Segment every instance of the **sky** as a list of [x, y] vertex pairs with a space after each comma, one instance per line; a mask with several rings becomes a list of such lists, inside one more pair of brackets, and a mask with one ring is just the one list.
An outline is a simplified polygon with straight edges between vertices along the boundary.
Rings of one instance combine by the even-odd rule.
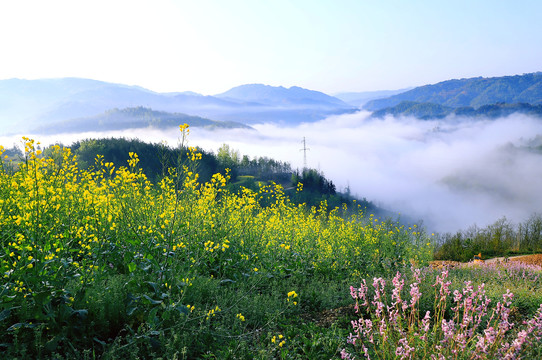
[[437, 1], [293, 0], [197, 0], [127, 0], [19, 0], [0, 2], [0, 79], [19, 78], [26, 79], [76, 77], [140, 86], [159, 92], [193, 91], [205, 94], [216, 94], [245, 83], [262, 83], [275, 86], [299, 86], [332, 94], [339, 92], [389, 90], [434, 83], [454, 78], [485, 77], [522, 74], [541, 70], [542, 48], [540, 44], [542, 1], [472, 0]]

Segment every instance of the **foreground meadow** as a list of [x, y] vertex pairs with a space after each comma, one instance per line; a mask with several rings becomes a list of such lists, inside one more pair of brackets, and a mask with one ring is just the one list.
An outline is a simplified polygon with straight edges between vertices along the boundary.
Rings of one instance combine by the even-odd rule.
[[371, 283], [364, 279], [358, 287], [351, 286], [351, 295], [354, 300], [357, 319], [352, 321], [352, 331], [348, 339], [349, 344], [341, 353], [341, 359], [367, 358], [390, 359], [538, 359], [542, 357], [542, 273], [542, 267], [519, 262], [505, 263], [475, 263], [461, 264], [451, 269], [446, 266], [440, 269], [429, 267], [398, 272], [391, 280], [376, 276]]
[[[5, 161], [0, 162], [0, 227], [2, 282], [0, 293], [0, 327], [4, 335], [0, 343], [0, 350], [5, 358], [75, 358], [254, 359], [327, 359], [353, 352], [350, 320], [357, 319], [349, 287], [365, 279], [391, 279], [412, 265], [422, 266], [430, 260], [432, 248], [428, 237], [417, 227], [405, 227], [391, 221], [380, 221], [360, 210], [347, 217], [345, 209], [327, 209], [326, 204], [311, 208], [292, 204], [279, 185], [269, 184], [256, 192], [246, 189], [233, 193], [226, 190], [228, 174], [215, 174], [207, 183], [198, 182], [197, 166], [199, 155], [195, 148], [186, 148], [176, 167], [166, 171], [161, 180], [152, 184], [138, 168], [138, 155], [132, 152], [126, 166], [105, 162], [98, 153], [93, 168], [81, 169], [69, 149], [54, 146], [45, 157], [33, 141], [25, 138], [25, 158], [16, 171]], [[539, 291], [538, 279], [533, 289], [512, 277], [491, 293], [495, 299], [507, 293], [503, 286], [513, 285], [526, 305], [516, 311], [525, 319], [536, 314], [538, 298], [530, 295]], [[423, 296], [415, 303], [424, 305], [418, 312], [405, 310], [411, 318], [423, 318], [422, 309], [433, 312], [431, 297], [437, 292], [434, 280], [438, 273], [424, 267], [429, 274], [418, 286]], [[454, 286], [468, 277], [499, 284], [492, 271], [485, 277], [473, 274], [476, 269], [466, 269], [464, 276], [458, 269]], [[367, 353], [379, 357], [385, 338]], [[181, 125], [181, 138], [185, 141], [189, 129]], [[438, 319], [428, 321], [438, 327]], [[538, 274], [536, 268], [527, 274]], [[401, 355], [383, 355], [392, 358]]]

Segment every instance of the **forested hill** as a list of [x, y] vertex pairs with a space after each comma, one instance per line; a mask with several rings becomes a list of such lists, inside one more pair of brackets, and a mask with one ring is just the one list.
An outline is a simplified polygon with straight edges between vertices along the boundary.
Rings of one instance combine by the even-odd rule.
[[[350, 209], [355, 209], [354, 202], [370, 213], [382, 218], [395, 217], [395, 214], [379, 208], [365, 199], [356, 199], [350, 195], [348, 189], [343, 193], [339, 192], [333, 182], [325, 177], [322, 172], [312, 169], [305, 169], [301, 171], [292, 169], [289, 163], [275, 160], [267, 157], [259, 157], [251, 158], [246, 155], [240, 155], [238, 151], [225, 144], [215, 154], [201, 149], [197, 150], [202, 155], [197, 164], [196, 170], [199, 175], [199, 181], [204, 182], [209, 181], [214, 173], [226, 173], [225, 169], [228, 168], [230, 177], [228, 188], [233, 191], [238, 191], [242, 186], [257, 191], [259, 187], [273, 183], [282, 185], [285, 190], [285, 194], [295, 203], [304, 203], [310, 206], [318, 206], [322, 201], [326, 201], [329, 209], [340, 207], [346, 203]], [[168, 173], [168, 168], [179, 166], [179, 161], [185, 162], [187, 149], [171, 148], [163, 144], [155, 144], [147, 143], [136, 139], [111, 138], [107, 139], [89, 139], [77, 142], [69, 146], [77, 157], [79, 166], [83, 168], [94, 167], [97, 154], [103, 156], [103, 163], [111, 162], [117, 167], [126, 166], [130, 152], [138, 154], [139, 161], [138, 166], [152, 182], [156, 182]], [[43, 152], [46, 157], [52, 152], [52, 148], [46, 148]], [[303, 192], [296, 191], [298, 183], [303, 183]], [[14, 159], [23, 157], [22, 153], [11, 155]]]
[[478, 108], [485, 105], [500, 103], [514, 104], [525, 103], [536, 105], [542, 104], [542, 72], [521, 75], [487, 78], [481, 77], [446, 81], [435, 84], [422, 86], [387, 98], [370, 101], [363, 107], [367, 110], [376, 111], [396, 106], [405, 101], [421, 103], [430, 103], [453, 108], [467, 107]]
[[470, 106], [455, 108], [433, 103], [422, 103], [410, 101], [404, 101], [395, 106], [386, 108], [373, 112], [372, 117], [379, 118], [389, 115], [396, 116], [412, 116], [422, 120], [437, 119], [443, 118], [450, 115], [454, 115], [460, 117], [481, 117], [493, 119], [510, 115], [514, 113], [518, 113], [542, 118], [542, 104], [537, 105], [533, 105], [525, 103], [509, 104], [503, 103], [499, 103], [488, 105], [483, 105], [476, 109]]
[[85, 117], [57, 122], [50, 123], [36, 128], [35, 132], [47, 134], [50, 133], [71, 133], [91, 131], [102, 131], [121, 130], [141, 128], [149, 128], [164, 129], [176, 127], [180, 124], [186, 123], [193, 127], [222, 128], [243, 128], [252, 129], [248, 126], [237, 122], [229, 121], [216, 121], [197, 116], [193, 116], [182, 113], [173, 113], [162, 111], [157, 111], [144, 107], [133, 107], [121, 109], [116, 108], [95, 116]]

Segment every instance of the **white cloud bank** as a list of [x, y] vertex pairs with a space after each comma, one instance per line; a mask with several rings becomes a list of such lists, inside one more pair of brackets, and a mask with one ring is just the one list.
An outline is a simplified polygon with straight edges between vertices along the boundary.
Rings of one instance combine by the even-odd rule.
[[[455, 231], [475, 224], [485, 226], [503, 216], [521, 222], [534, 212], [542, 212], [542, 151], [533, 150], [533, 146], [542, 144], [542, 120], [519, 115], [493, 120], [463, 120], [452, 118], [430, 121], [402, 118], [369, 119], [369, 113], [360, 112], [355, 114], [336, 116], [314, 123], [307, 123], [287, 128], [269, 124], [255, 125], [257, 131], [237, 130], [209, 131], [197, 128], [191, 129], [189, 144], [216, 151], [223, 142], [251, 157], [266, 156], [291, 163], [293, 168], [303, 167], [302, 138], [306, 137], [308, 166], [319, 169], [336, 184], [339, 190], [349, 186], [353, 194], [366, 198], [385, 208], [400, 212], [412, 218], [421, 219], [433, 231]], [[107, 136], [137, 137], [146, 141], [158, 142], [164, 140], [173, 146], [177, 144], [179, 133], [175, 132], [143, 131], [107, 133]], [[75, 139], [71, 136], [39, 137], [43, 144], [58, 141], [68, 144]], [[76, 138], [83, 138], [104, 135], [86, 133]], [[0, 138], [0, 144], [9, 145], [9, 140]]]

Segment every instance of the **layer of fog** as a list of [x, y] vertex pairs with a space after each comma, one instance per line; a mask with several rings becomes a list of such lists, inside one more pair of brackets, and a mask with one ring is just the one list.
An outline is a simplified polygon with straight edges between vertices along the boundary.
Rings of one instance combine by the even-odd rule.
[[[302, 138], [307, 138], [307, 166], [320, 170], [337, 185], [338, 190], [349, 188], [352, 193], [387, 209], [400, 212], [411, 218], [422, 219], [429, 229], [437, 231], [455, 231], [475, 224], [484, 226], [504, 216], [515, 221], [523, 221], [534, 212], [542, 212], [542, 152], [532, 147], [541, 145], [542, 120], [519, 115], [495, 120], [464, 120], [451, 118], [435, 121], [425, 121], [407, 118], [370, 119], [367, 112], [336, 116], [314, 123], [307, 123], [288, 128], [270, 124], [254, 125], [256, 131], [235, 129], [212, 131], [192, 127], [188, 144], [215, 152], [224, 143], [250, 157], [263, 156], [290, 162], [293, 168], [303, 168]], [[179, 134], [177, 130], [162, 132], [145, 129], [140, 131], [107, 133], [107, 137], [139, 138], [145, 141], [156, 142], [165, 141], [172, 146], [178, 145]], [[42, 144], [61, 142], [68, 145], [76, 139], [104, 136], [106, 134], [86, 133], [87, 134], [40, 137]], [[0, 138], [0, 144], [9, 145], [12, 139]]]

